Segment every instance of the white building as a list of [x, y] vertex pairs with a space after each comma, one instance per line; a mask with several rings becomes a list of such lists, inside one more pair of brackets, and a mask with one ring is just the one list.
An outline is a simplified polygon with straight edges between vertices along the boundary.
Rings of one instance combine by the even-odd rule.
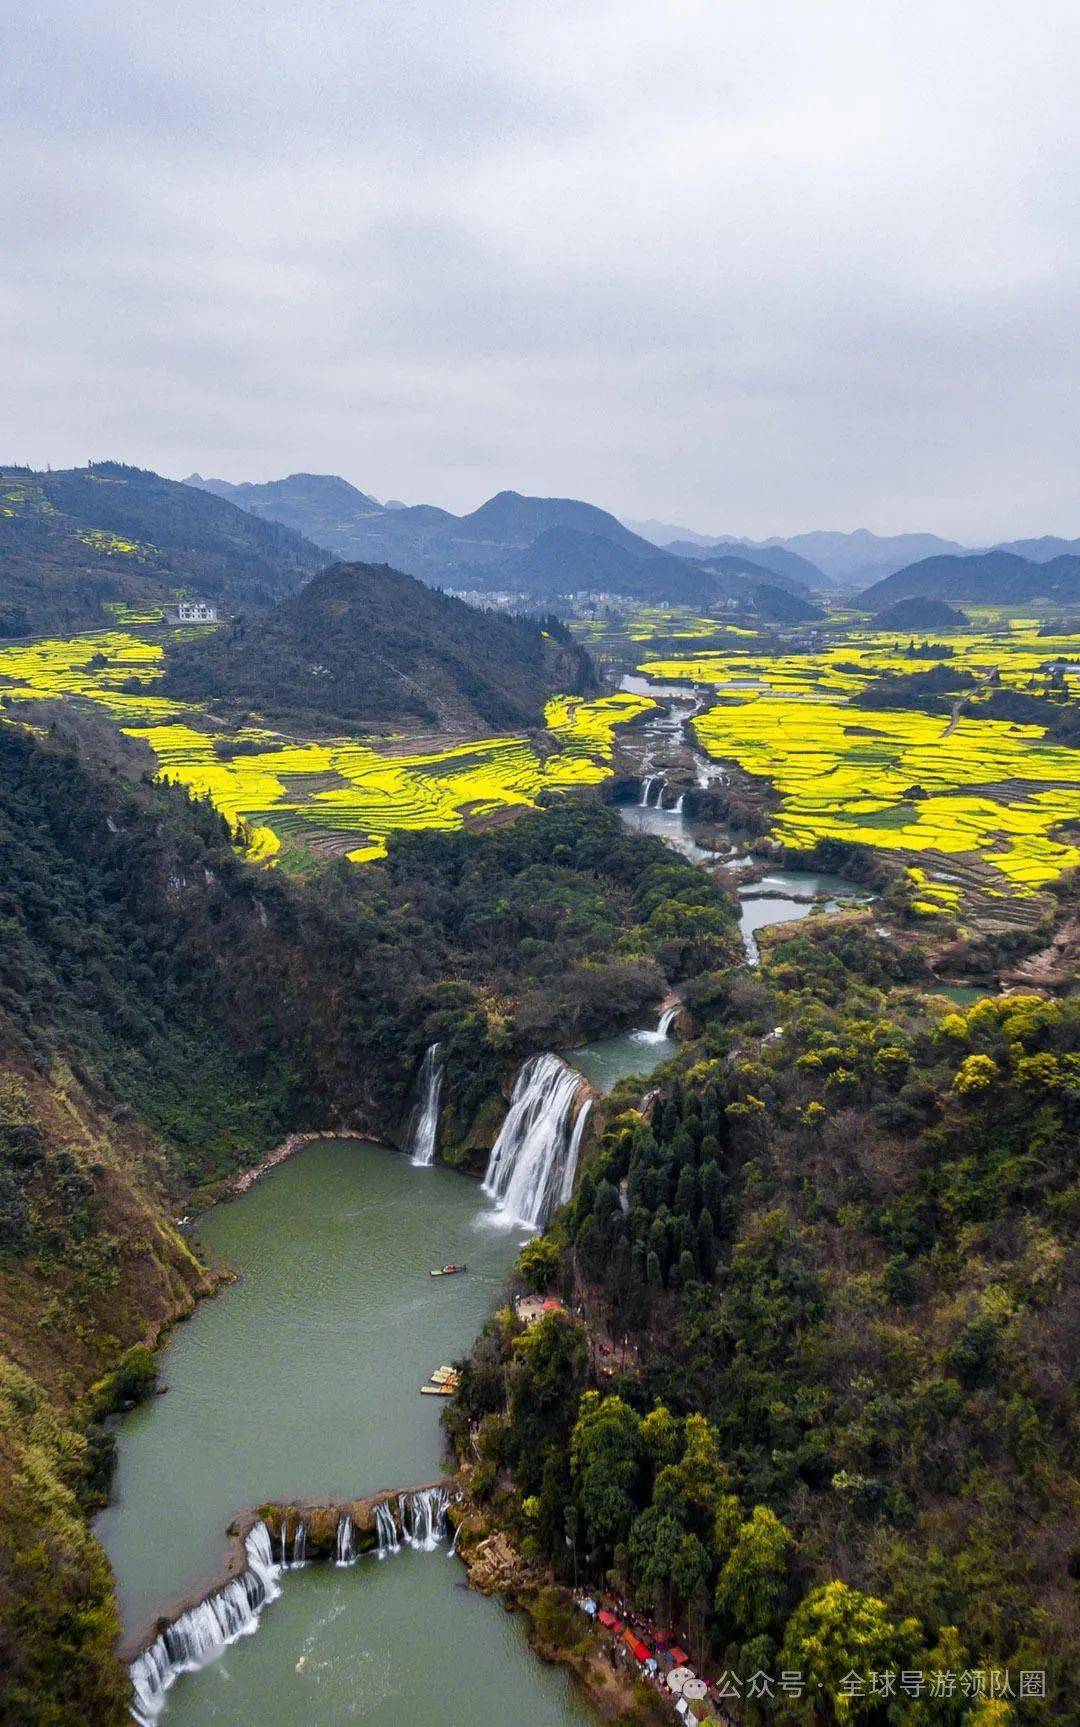
[[182, 600], [178, 602], [177, 613], [178, 621], [185, 623], [214, 623], [218, 621], [218, 609], [202, 600]]

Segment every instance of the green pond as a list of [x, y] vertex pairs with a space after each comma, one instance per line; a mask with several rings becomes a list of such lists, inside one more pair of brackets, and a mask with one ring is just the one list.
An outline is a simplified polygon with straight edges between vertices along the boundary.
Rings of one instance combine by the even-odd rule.
[[618, 1081], [629, 1074], [645, 1077], [658, 1065], [674, 1056], [679, 1046], [677, 1040], [655, 1032], [634, 1031], [596, 1040], [587, 1046], [566, 1053], [565, 1060], [584, 1074], [598, 1092], [609, 1093]]

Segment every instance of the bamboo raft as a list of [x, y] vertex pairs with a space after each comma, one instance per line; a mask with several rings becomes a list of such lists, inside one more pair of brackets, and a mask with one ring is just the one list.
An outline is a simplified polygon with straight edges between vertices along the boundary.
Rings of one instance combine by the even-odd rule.
[[460, 1375], [450, 1366], [442, 1365], [430, 1377], [430, 1382], [420, 1388], [422, 1395], [449, 1397], [454, 1394], [460, 1382]]

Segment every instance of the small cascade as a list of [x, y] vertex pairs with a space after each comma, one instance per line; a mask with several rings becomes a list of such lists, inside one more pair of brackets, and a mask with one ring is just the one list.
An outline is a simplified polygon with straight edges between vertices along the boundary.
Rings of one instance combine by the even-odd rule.
[[592, 1099], [588, 1098], [582, 1104], [574, 1121], [570, 1139], [568, 1154], [558, 1203], [565, 1204], [572, 1198], [573, 1187], [584, 1131], [593, 1103]]
[[428, 1048], [421, 1066], [418, 1083], [418, 1098], [410, 1119], [407, 1146], [413, 1164], [420, 1167], [429, 1167], [433, 1165], [436, 1147], [440, 1102], [445, 1067], [440, 1058], [441, 1045], [437, 1042]]
[[685, 793], [681, 793], [678, 797], [674, 806], [674, 813], [677, 815], [682, 815], [684, 806], [685, 797]]
[[654, 1030], [643, 1029], [634, 1031], [631, 1035], [636, 1042], [654, 1045], [668, 1040], [670, 1036], [670, 1029], [676, 1016], [681, 1009], [681, 1002], [675, 1002], [663, 1010], [659, 1017], [658, 1024]]
[[544, 1228], [560, 1199], [571, 1157], [573, 1104], [583, 1080], [581, 1075], [556, 1056], [550, 1053], [530, 1058], [519, 1071], [514, 1083], [509, 1112], [491, 1151], [482, 1190], [497, 1202], [498, 1209], [507, 1224], [518, 1223], [536, 1231]]
[[355, 1532], [351, 1517], [345, 1513], [339, 1520], [337, 1526], [334, 1564], [340, 1567], [347, 1567], [355, 1563], [358, 1556], [355, 1544]]
[[664, 797], [667, 787], [667, 780], [665, 775], [660, 775], [655, 777], [653, 782], [656, 786], [656, 793], [654, 801], [654, 807], [658, 809], [663, 809], [664, 805]]
[[131, 1713], [141, 1727], [151, 1727], [163, 1710], [167, 1692], [180, 1674], [204, 1666], [238, 1638], [256, 1631], [262, 1609], [280, 1594], [280, 1568], [274, 1561], [270, 1533], [262, 1521], [256, 1523], [244, 1541], [248, 1568], [222, 1588], [180, 1615], [129, 1667], [134, 1696]]
[[377, 1541], [377, 1555], [380, 1559], [390, 1554], [395, 1554], [400, 1551], [400, 1543], [397, 1526], [389, 1503], [385, 1501], [375, 1506], [375, 1522]]
[[462, 1526], [460, 1521], [455, 1527], [448, 1553], [449, 1558], [455, 1556], [458, 1541]]
[[641, 794], [639, 800], [639, 807], [648, 807], [650, 802], [652, 787], [656, 783], [655, 776], [650, 776], [643, 779], [641, 789]]
[[307, 1526], [303, 1522], [299, 1522], [293, 1536], [292, 1555], [289, 1569], [301, 1569], [307, 1564]]

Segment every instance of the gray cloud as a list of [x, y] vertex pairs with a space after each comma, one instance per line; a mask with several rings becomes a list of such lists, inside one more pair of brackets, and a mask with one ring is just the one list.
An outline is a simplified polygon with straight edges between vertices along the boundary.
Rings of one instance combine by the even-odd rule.
[[467, 508], [498, 487], [587, 496], [618, 511], [748, 534], [822, 526], [927, 527], [973, 541], [1040, 530], [1079, 534], [1077, 295], [1078, 32], [1067, 0], [1017, 10], [957, 0], [838, 0], [825, 11], [796, 0], [568, 0], [375, 4], [370, 0], [167, 0], [159, 5], [41, 0], [7, 32], [0, 105], [4, 175], [0, 307], [4, 458], [62, 464], [110, 454], [161, 468], [260, 479], [298, 468], [339, 471], [369, 491]]

